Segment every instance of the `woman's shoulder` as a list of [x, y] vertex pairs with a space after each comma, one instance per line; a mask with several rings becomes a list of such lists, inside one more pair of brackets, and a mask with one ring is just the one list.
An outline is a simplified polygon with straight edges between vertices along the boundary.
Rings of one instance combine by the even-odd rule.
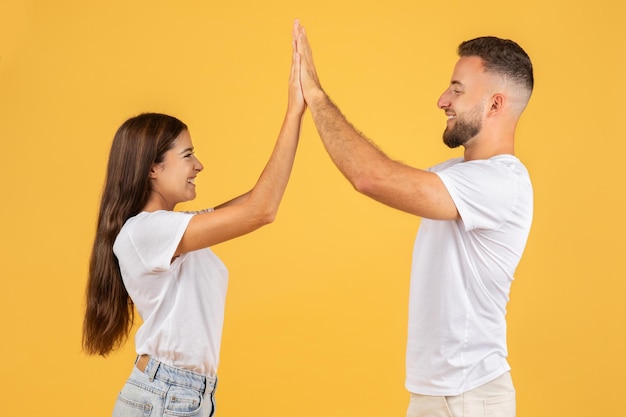
[[179, 234], [180, 229], [184, 230], [195, 213], [180, 212], [163, 210], [148, 212], [141, 212], [134, 216], [127, 219], [119, 233], [118, 237], [127, 236], [134, 240], [143, 237], [147, 239], [156, 239], [172, 233]]
[[[137, 253], [146, 265], [168, 265], [189, 223], [194, 214], [181, 212], [160, 210], [151, 212], [142, 212], [128, 219], [123, 226], [114, 243], [114, 253], [119, 254]], [[165, 264], [162, 258], [168, 260]], [[153, 258], [159, 260], [153, 262]]]
[[172, 222], [176, 223], [187, 220], [193, 216], [196, 212], [183, 212], [164, 210], [157, 210], [155, 211], [143, 211], [134, 216], [129, 218], [125, 223], [125, 226], [129, 225], [147, 223], [156, 223], [160, 224], [164, 223], [166, 224]]

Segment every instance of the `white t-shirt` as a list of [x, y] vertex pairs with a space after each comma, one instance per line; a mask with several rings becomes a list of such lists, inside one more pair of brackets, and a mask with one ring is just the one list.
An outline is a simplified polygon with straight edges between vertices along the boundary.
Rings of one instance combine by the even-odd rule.
[[219, 359], [228, 276], [228, 271], [222, 262], [209, 248], [193, 251], [172, 259], [189, 222], [195, 213], [188, 213], [168, 211], [143, 212], [127, 220], [114, 243], [114, 252], [118, 259], [125, 286], [143, 321], [135, 336], [137, 354], [147, 354], [166, 364], [205, 375], [216, 376]]
[[526, 244], [533, 214], [533, 190], [527, 170], [517, 158], [511, 155], [499, 155], [489, 159], [464, 162], [462, 158], [450, 160], [431, 168], [442, 180], [455, 203], [462, 221], [442, 221], [422, 219], [414, 247], [410, 292], [406, 387], [411, 392], [424, 395], [449, 396], [458, 395], [490, 381], [508, 371], [505, 314], [513, 276]]

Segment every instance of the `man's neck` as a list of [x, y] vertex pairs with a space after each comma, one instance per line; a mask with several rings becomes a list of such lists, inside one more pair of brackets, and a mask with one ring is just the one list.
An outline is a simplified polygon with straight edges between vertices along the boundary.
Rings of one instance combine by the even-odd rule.
[[515, 155], [514, 146], [514, 130], [500, 130], [491, 132], [483, 131], [477, 136], [469, 140], [464, 146], [464, 158], [466, 161], [488, 159], [494, 156], [504, 154]]

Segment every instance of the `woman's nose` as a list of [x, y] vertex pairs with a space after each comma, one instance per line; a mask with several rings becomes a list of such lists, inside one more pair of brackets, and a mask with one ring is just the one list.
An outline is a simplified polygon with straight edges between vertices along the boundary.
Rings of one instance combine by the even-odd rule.
[[202, 171], [204, 169], [203, 165], [197, 157], [196, 159], [195, 170], [198, 172]]

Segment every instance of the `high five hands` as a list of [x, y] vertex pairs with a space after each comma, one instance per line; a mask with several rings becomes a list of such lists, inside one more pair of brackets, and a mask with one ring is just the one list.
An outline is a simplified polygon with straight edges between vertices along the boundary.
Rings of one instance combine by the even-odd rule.
[[304, 99], [309, 106], [312, 101], [319, 97], [324, 95], [316, 70], [313, 60], [312, 53], [306, 34], [305, 28], [301, 26], [299, 20], [295, 20], [293, 28], [293, 39], [295, 50], [299, 60], [300, 72], [300, 83]]

